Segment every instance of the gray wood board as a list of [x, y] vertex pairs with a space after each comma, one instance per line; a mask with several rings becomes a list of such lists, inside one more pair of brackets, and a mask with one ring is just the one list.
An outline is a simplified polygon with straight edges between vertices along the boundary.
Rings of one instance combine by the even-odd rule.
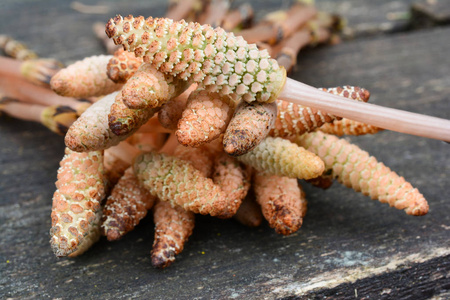
[[[0, 297], [28, 298], [150, 298], [155, 299], [178, 298], [272, 298], [304, 295], [316, 289], [332, 288], [339, 284], [369, 277], [448, 255], [450, 222], [448, 196], [450, 146], [442, 142], [390, 132], [383, 132], [373, 136], [349, 138], [406, 178], [426, 196], [432, 208], [426, 217], [412, 217], [365, 197], [335, 183], [331, 189], [324, 191], [305, 185], [309, 206], [303, 227], [296, 234], [286, 237], [277, 236], [267, 225], [257, 229], [246, 228], [232, 220], [219, 220], [199, 215], [195, 230], [183, 252], [172, 266], [163, 271], [151, 268], [149, 256], [153, 237], [152, 218], [147, 218], [132, 232], [121, 241], [110, 243], [103, 239], [84, 255], [75, 259], [55, 258], [49, 245], [51, 200], [59, 161], [63, 155], [63, 139], [49, 132], [40, 125], [15, 120], [1, 116], [0, 124]], [[297, 70], [291, 77], [316, 86], [359, 85], [371, 90], [373, 103], [450, 119], [450, 78], [446, 53], [450, 52], [450, 45], [446, 42], [450, 28], [419, 32], [347, 42], [333, 47], [322, 47], [301, 53]], [[99, 53], [102, 49], [89, 30], [93, 17], [74, 13], [67, 8], [69, 2], [59, 1], [38, 2], [29, 0], [26, 8], [7, 0], [0, 8], [0, 29], [9, 28], [42, 55], [72, 60]], [[118, 4], [115, 9], [132, 10]], [[135, 9], [143, 8], [143, 2], [139, 2]], [[13, 16], [20, 8], [22, 14]], [[160, 15], [165, 7], [159, 6]]]
[[420, 299], [449, 299], [450, 293], [450, 280], [448, 277], [450, 270], [450, 255], [429, 260], [423, 263], [410, 265], [388, 273], [361, 279], [351, 283], [345, 283], [334, 288], [322, 290], [302, 296], [289, 296], [282, 299], [283, 300], [322, 299], [359, 299], [357, 298], [386, 300], [391, 299], [401, 300]]
[[[70, 4], [74, 1], [64, 0], [25, 0], [21, 1], [13, 0], [2, 0], [0, 4], [0, 33], [12, 35], [19, 40], [23, 40], [43, 57], [51, 55], [65, 62], [76, 60], [86, 56], [100, 54], [103, 50], [101, 44], [96, 39], [90, 28], [95, 21], [105, 22], [116, 14], [126, 15], [163, 16], [167, 8], [167, 1], [161, 0], [148, 1], [136, 0], [131, 4], [127, 1], [116, 0], [104, 1], [89, 1], [89, 5], [106, 5], [110, 8], [106, 14], [82, 14], [71, 9]], [[348, 29], [346, 35], [359, 37], [386, 32], [398, 31], [408, 29], [410, 22], [410, 7], [414, 0], [391, 1], [387, 0], [372, 1], [368, 0], [343, 0], [339, 1], [331, 0], [316, 0], [317, 7], [321, 10], [337, 13], [347, 20]], [[279, 9], [287, 9], [292, 1], [269, 0], [262, 2], [251, 1], [256, 12], [256, 20], [260, 19], [266, 14]], [[233, 1], [232, 7], [236, 7], [246, 1], [242, 0]]]
[[414, 19], [413, 26], [424, 27], [429, 27], [431, 26], [449, 24], [450, 22], [450, 2], [447, 0], [434, 0], [432, 1], [420, 0], [412, 4], [412, 18]]

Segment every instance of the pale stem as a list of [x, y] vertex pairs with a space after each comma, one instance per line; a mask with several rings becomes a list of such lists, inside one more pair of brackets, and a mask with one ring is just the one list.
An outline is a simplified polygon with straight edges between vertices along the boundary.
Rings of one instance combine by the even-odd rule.
[[22, 62], [18, 60], [1, 56], [0, 57], [0, 66], [1, 66], [0, 70], [0, 74], [3, 74], [9, 76], [21, 77], [22, 76], [20, 72], [20, 70]]
[[159, 153], [164, 153], [169, 155], [173, 155], [175, 149], [179, 144], [179, 143], [175, 134], [171, 134], [164, 145], [159, 151]]
[[198, 88], [198, 84], [196, 83], [192, 84], [191, 84], [188, 89], [187, 89], [181, 94], [176, 97], [175, 98], [175, 99], [169, 101], [187, 101], [188, 98], [190, 94]]
[[214, 27], [218, 26], [221, 24], [224, 17], [228, 10], [230, 5], [229, 0], [211, 0], [205, 12], [199, 18], [199, 23], [202, 24], [209, 24]]
[[241, 31], [236, 33], [237, 36], [242, 36], [249, 44], [254, 43], [256, 43], [262, 41], [267, 41], [273, 38], [273, 25], [269, 23], [262, 23], [264, 24], [259, 24], [251, 28], [247, 29]]
[[51, 90], [41, 86], [38, 86], [28, 81], [21, 76], [17, 77], [11, 74], [11, 76], [4, 72], [3, 73], [3, 66], [0, 72], [0, 89], [7, 95], [20, 101], [34, 104], [38, 104], [48, 106], [57, 105], [68, 106], [76, 110], [81, 103], [74, 98], [60, 96], [56, 94]]
[[116, 146], [115, 146], [108, 148], [109, 153], [119, 159], [120, 159], [129, 164], [132, 164], [134, 158], [142, 152], [137, 149], [137, 148], [131, 145], [125, 141], [123, 141]]
[[285, 36], [289, 36], [293, 34], [298, 28], [314, 17], [317, 13], [316, 9], [313, 6], [295, 5], [288, 11], [288, 18], [282, 22], [283, 33]]
[[157, 116], [153, 116], [149, 121], [139, 128], [137, 132], [140, 133], [171, 133], [174, 131], [172, 130], [164, 128], [161, 124], [160, 124]]
[[443, 119], [376, 105], [352, 100], [321, 91], [316, 88], [312, 87], [289, 78], [288, 77], [286, 83], [279, 97], [280, 99], [297, 104], [314, 108], [321, 110], [325, 112], [357, 121], [398, 132], [420, 136], [450, 142], [450, 120]]
[[15, 118], [27, 121], [32, 121], [41, 123], [41, 117], [43, 110], [47, 107], [39, 105], [33, 105], [17, 102], [9, 102], [0, 105], [0, 111], [1, 111]]
[[144, 145], [149, 146], [153, 149], [159, 150], [165, 143], [167, 138], [167, 134], [153, 133], [141, 133], [137, 132], [128, 138], [127, 141], [128, 142], [139, 149]]
[[286, 38], [292, 35], [297, 29], [305, 24], [315, 16], [317, 12], [315, 8], [311, 6], [305, 6], [299, 5], [291, 8], [287, 13], [287, 17], [285, 20], [274, 22], [263, 22], [249, 29], [243, 30], [237, 33], [237, 35], [241, 35], [248, 43], [255, 43], [261, 41], [269, 41], [270, 44], [274, 44], [281, 38]]
[[172, 7], [174, 8], [169, 9], [166, 14], [166, 18], [172, 19], [176, 21], [186, 18], [190, 12], [193, 8], [196, 1], [197, 0], [180, 0]]
[[306, 28], [302, 28], [294, 34], [289, 38], [273, 48], [273, 52], [271, 56], [275, 57], [279, 65], [284, 67], [289, 73], [296, 64], [296, 59], [301, 49], [311, 44], [319, 43], [323, 42], [330, 38], [330, 33], [327, 29], [323, 28], [319, 28], [316, 32], [317, 35], [315, 40], [312, 38], [310, 29]]
[[311, 35], [310, 31], [306, 28], [302, 28], [287, 39], [286, 39], [276, 46], [273, 51], [274, 57], [279, 53], [284, 51], [289, 48], [288, 52], [293, 53], [297, 55], [300, 50], [311, 42]]
[[239, 8], [227, 13], [222, 23], [222, 28], [226, 30], [227, 31], [231, 31], [236, 28], [239, 24], [244, 23], [251, 19], [253, 16], [253, 10], [250, 4], [244, 3]]

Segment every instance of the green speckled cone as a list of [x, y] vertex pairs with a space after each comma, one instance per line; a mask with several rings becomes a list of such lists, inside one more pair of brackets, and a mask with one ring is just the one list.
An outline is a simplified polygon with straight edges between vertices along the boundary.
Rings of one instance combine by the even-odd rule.
[[145, 62], [150, 63], [160, 71], [185, 80], [191, 80], [198, 83], [209, 91], [230, 94], [248, 101], [272, 102], [276, 100], [286, 80], [286, 72], [284, 68], [279, 66], [276, 60], [270, 58], [266, 50], [260, 51], [255, 44], [249, 44], [240, 36], [236, 37], [233, 33], [228, 33], [220, 27], [214, 29], [209, 25], [202, 25], [193, 22], [188, 23], [183, 20], [176, 22], [170, 19], [162, 18], [150, 18], [128, 16], [124, 18], [118, 14], [114, 19], [110, 19], [106, 26], [106, 33], [117, 44], [121, 44], [127, 51], [134, 51], [136, 57], [143, 57]]

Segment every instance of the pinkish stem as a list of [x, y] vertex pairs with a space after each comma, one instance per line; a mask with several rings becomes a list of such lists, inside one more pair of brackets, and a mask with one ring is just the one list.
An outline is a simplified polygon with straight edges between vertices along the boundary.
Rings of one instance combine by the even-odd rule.
[[435, 117], [423, 115], [361, 102], [354, 101], [327, 93], [289, 78], [287, 78], [286, 83], [278, 98], [300, 105], [312, 107], [326, 112], [332, 114], [386, 129], [399, 132], [450, 142], [450, 120], [442, 119]]

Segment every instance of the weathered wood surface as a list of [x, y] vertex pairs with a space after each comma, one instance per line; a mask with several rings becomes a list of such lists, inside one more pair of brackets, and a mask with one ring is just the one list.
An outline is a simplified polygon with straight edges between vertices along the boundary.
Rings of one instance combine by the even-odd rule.
[[[351, 139], [408, 180], [426, 196], [432, 208], [426, 217], [412, 217], [336, 184], [326, 192], [305, 185], [309, 203], [308, 213], [303, 226], [298, 233], [288, 237], [277, 236], [267, 225], [257, 229], [246, 228], [231, 220], [219, 220], [208, 217], [198, 217], [194, 233], [183, 252], [172, 266], [163, 271], [151, 268], [149, 256], [153, 237], [152, 218], [146, 218], [138, 228], [119, 242], [109, 243], [103, 239], [84, 255], [75, 259], [55, 258], [49, 246], [49, 237], [51, 202], [58, 163], [63, 154], [63, 138], [51, 133], [40, 125], [18, 121], [2, 116], [0, 120], [0, 298], [28, 298], [99, 299], [122, 298], [178, 299], [207, 298], [271, 299], [287, 297], [294, 299], [333, 297], [337, 299], [372, 298], [405, 298], [410, 292], [424, 298], [449, 292], [450, 217], [449, 204], [450, 144], [391, 132]], [[293, 77], [315, 86], [360, 85], [372, 91], [371, 102], [450, 119], [450, 80], [448, 57], [450, 28], [435, 29], [362, 39], [303, 52]], [[111, 1], [98, 3], [114, 3], [109, 16], [82, 15], [69, 9], [70, 1], [23, 1], [3, 0], [0, 4], [0, 33], [8, 33], [25, 42], [43, 56], [56, 57], [66, 62], [102, 52], [102, 48], [89, 29], [94, 20], [105, 20], [116, 13], [127, 14], [162, 15], [166, 9], [163, 2], [134, 1], [128, 2]], [[262, 10], [277, 7], [273, 1], [263, 5]], [[342, 1], [348, 6], [359, 1]]]
[[435, 296], [435, 299], [449, 299], [450, 293], [450, 281], [447, 274], [450, 270], [450, 255], [429, 260], [423, 263], [401, 268], [401, 270], [391, 272], [358, 280], [353, 283], [347, 283], [337, 287], [314, 292], [306, 296], [297, 296], [287, 297], [282, 300], [307, 299], [356, 299], [364, 297], [366, 299], [394, 299], [398, 300], [409, 299], [426, 299]]
[[411, 9], [413, 22], [412, 23], [413, 27], [429, 27], [437, 25], [441, 25], [450, 24], [450, 6], [447, 0], [435, 0], [431, 1], [421, 0], [414, 3], [413, 4]]

